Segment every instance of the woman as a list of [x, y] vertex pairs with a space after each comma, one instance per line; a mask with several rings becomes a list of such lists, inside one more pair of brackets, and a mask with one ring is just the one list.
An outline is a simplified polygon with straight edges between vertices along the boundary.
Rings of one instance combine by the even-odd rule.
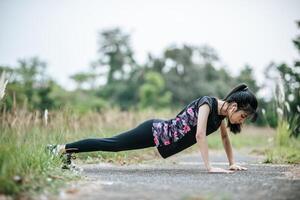
[[[233, 158], [232, 148], [229, 139], [225, 124], [223, 119], [227, 118], [227, 125], [232, 133], [237, 133], [241, 131], [241, 127], [245, 120], [251, 116], [253, 122], [257, 117], [257, 100], [254, 94], [248, 88], [246, 84], [241, 84], [236, 87], [222, 100], [209, 96], [203, 96], [193, 101], [188, 105], [174, 118], [169, 120], [153, 119], [145, 121], [133, 129], [110, 138], [104, 138], [86, 139], [63, 145], [54, 145], [48, 146], [52, 153], [65, 157], [64, 162], [64, 167], [68, 168], [72, 167], [71, 158], [73, 153], [97, 151], [110, 151], [114, 152], [152, 147], [156, 146], [161, 156], [165, 158], [175, 154], [197, 143], [199, 147], [204, 164], [208, 172], [215, 173], [229, 173], [233, 170], [247, 170], [246, 168], [236, 165]], [[208, 148], [206, 136], [217, 130], [219, 127], [224, 148], [226, 152], [229, 163], [229, 170], [210, 166], [208, 155]]]

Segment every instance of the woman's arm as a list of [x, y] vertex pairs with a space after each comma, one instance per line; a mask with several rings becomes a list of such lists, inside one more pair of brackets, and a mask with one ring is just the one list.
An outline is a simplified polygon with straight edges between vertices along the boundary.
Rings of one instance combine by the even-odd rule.
[[225, 124], [222, 120], [221, 126], [220, 126], [222, 142], [227, 156], [229, 163], [229, 169], [232, 170], [247, 170], [247, 168], [236, 165], [234, 160], [233, 155], [232, 147], [230, 141]]
[[198, 112], [197, 130], [196, 135], [196, 140], [198, 145], [200, 149], [201, 155], [205, 166], [208, 171], [212, 173], [229, 173], [230, 171], [224, 169], [211, 167], [209, 162], [208, 147], [206, 136], [207, 121], [210, 110], [209, 106], [207, 104], [203, 104], [205, 105], [200, 106]]
[[220, 127], [221, 133], [221, 135], [223, 146], [225, 150], [229, 163], [230, 167], [233, 163], [234, 164], [232, 148], [229, 138], [224, 122], [223, 120]]
[[198, 112], [197, 129], [196, 136], [196, 140], [198, 145], [200, 149], [201, 155], [205, 166], [208, 171], [209, 169], [210, 171], [211, 167], [209, 163], [208, 152], [208, 147], [206, 139], [206, 131], [207, 121], [210, 110], [209, 106], [207, 104], [203, 104], [205, 105], [200, 106]]

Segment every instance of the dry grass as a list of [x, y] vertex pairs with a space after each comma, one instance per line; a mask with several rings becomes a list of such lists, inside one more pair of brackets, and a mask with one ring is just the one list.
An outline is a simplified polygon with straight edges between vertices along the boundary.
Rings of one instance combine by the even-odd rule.
[[[135, 126], [146, 119], [152, 118], [156, 113], [150, 110], [141, 112], [121, 112], [117, 109], [108, 110], [103, 113], [89, 113], [81, 115], [70, 110], [65, 110], [54, 112], [49, 112], [48, 117], [49, 121], [45, 123], [42, 112], [30, 112], [25, 109], [20, 108], [10, 112], [3, 111], [0, 116], [0, 193], [16, 195], [33, 191], [40, 191], [46, 186], [51, 186], [56, 183], [66, 181], [71, 175], [61, 171], [59, 159], [52, 159], [45, 151], [45, 146], [50, 143], [64, 143], [88, 137], [103, 137], [110, 136], [131, 128]], [[138, 162], [144, 158], [149, 159], [157, 156], [154, 151], [144, 150], [143, 156], [136, 152], [106, 153], [101, 152], [86, 154], [82, 154], [82, 158], [87, 159], [91, 157], [95, 157], [103, 161], [125, 164], [129, 162]], [[159, 117], [163, 118], [172, 115], [167, 111], [161, 111]], [[61, 176], [64, 179], [55, 180], [51, 177]]]

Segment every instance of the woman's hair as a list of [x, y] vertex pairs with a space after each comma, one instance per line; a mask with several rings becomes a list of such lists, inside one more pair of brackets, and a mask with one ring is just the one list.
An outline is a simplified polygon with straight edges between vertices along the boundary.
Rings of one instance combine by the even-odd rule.
[[[243, 83], [235, 87], [223, 100], [229, 104], [233, 102], [237, 103], [237, 111], [242, 110], [246, 112], [249, 116], [252, 115], [251, 119], [251, 123], [252, 122], [256, 121], [258, 115], [256, 109], [257, 111], [258, 104], [257, 100], [255, 96], [249, 89], [247, 85]], [[235, 134], [240, 132], [241, 130], [241, 124], [232, 124], [229, 119], [227, 121], [227, 125], [230, 129], [231, 132], [235, 133]]]

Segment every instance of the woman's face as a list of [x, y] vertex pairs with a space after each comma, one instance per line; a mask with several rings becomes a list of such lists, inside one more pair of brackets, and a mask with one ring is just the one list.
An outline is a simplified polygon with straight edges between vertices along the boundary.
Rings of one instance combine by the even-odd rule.
[[228, 118], [230, 122], [230, 123], [235, 124], [243, 124], [246, 119], [248, 116], [246, 112], [242, 110], [238, 110], [237, 112], [237, 105], [235, 104], [233, 104], [231, 108], [231, 110], [230, 108], [228, 114]]

